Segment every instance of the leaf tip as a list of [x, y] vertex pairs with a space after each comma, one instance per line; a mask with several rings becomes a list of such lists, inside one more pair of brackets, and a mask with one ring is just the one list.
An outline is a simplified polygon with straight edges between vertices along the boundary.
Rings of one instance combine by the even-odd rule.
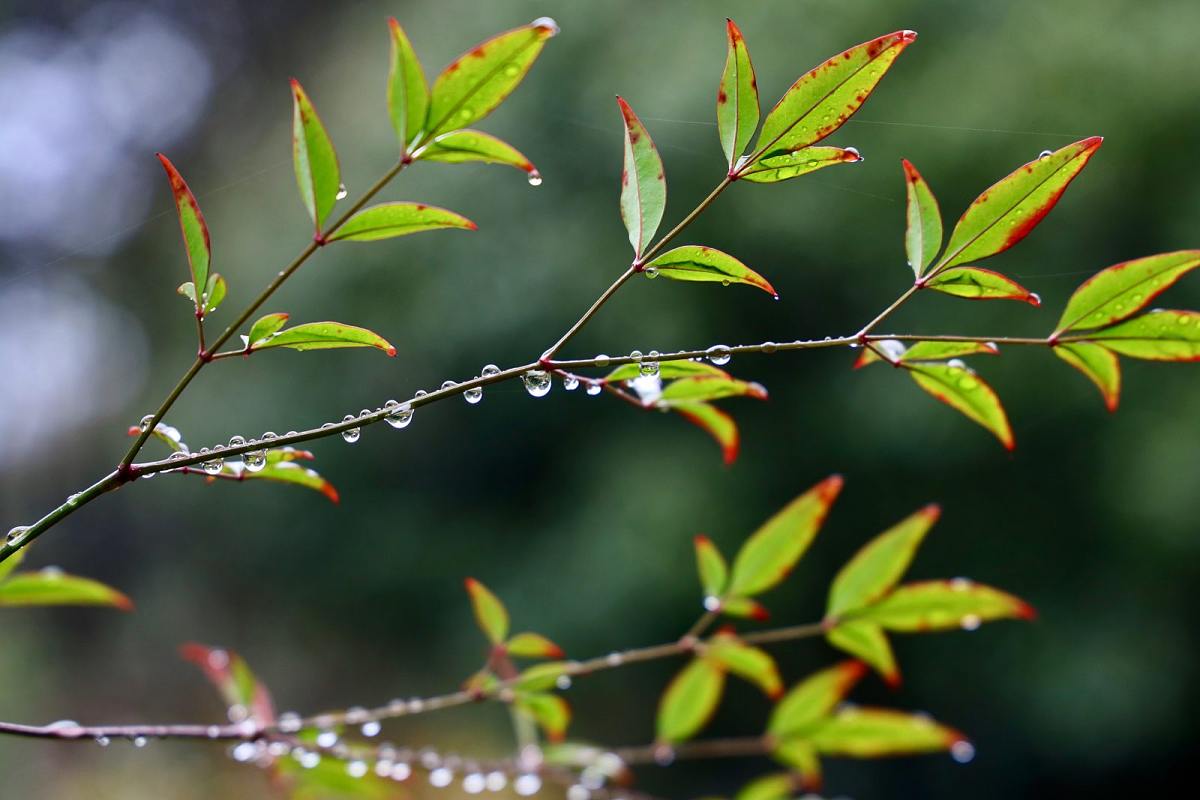
[[831, 503], [837, 496], [843, 487], [844, 483], [844, 479], [842, 475], [838, 474], [833, 474], [820, 483], [817, 488], [817, 492], [825, 503]]
[[115, 608], [123, 612], [131, 612], [135, 610], [135, 606], [132, 600], [125, 594], [112, 589], [111, 605]]
[[395, 357], [397, 354], [397, 348], [389, 344], [385, 350], [388, 357]]
[[924, 517], [931, 525], [936, 522], [937, 522], [941, 514], [941, 508], [940, 504], [934, 503], [930, 503], [923, 508], [918, 513]]
[[1016, 618], [1028, 621], [1035, 621], [1038, 617], [1038, 612], [1032, 605], [1023, 600], [1018, 600], [1016, 610]]

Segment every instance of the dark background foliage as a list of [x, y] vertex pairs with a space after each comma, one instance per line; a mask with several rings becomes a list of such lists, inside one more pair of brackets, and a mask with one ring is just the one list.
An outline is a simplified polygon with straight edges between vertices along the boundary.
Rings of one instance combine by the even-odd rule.
[[[519, 92], [484, 126], [526, 151], [547, 177], [537, 190], [506, 168], [419, 166], [386, 194], [453, 207], [481, 224], [478, 234], [441, 233], [322, 252], [269, 306], [301, 320], [340, 319], [380, 330], [401, 352], [276, 353], [207, 370], [169, 417], [194, 445], [312, 425], [539, 353], [629, 261], [617, 208], [621, 129], [612, 94], [624, 94], [644, 118], [667, 160], [670, 222], [691, 207], [721, 175], [712, 101], [724, 56], [723, 17], [734, 15], [748, 38], [766, 103], [823, 56], [903, 26], [921, 32], [859, 116], [829, 141], [862, 149], [867, 161], [781, 185], [735, 187], [688, 235], [743, 257], [783, 293], [778, 304], [749, 289], [635, 281], [569, 349], [579, 355], [842, 334], [864, 321], [904, 288], [902, 155], [920, 166], [951, 220], [981, 188], [1039, 152], [1097, 132], [1108, 137], [1098, 156], [1039, 231], [993, 263], [1044, 296], [1044, 309], [921, 296], [887, 327], [924, 332], [1046, 333], [1070, 291], [1095, 269], [1138, 255], [1198, 245], [1200, 76], [1194, 65], [1200, 6], [1187, 0], [954, 2], [508, 2], [7, 3], [0, 25], [0, 510], [7, 525], [29, 521], [115, 463], [128, 426], [152, 408], [191, 357], [193, 329], [186, 303], [172, 294], [186, 272], [170, 198], [153, 151], [168, 151], [196, 191], [213, 230], [215, 265], [232, 283], [222, 325], [310, 236], [291, 173], [289, 75], [302, 79], [332, 132], [352, 194], [390, 164], [395, 148], [383, 104], [389, 13], [402, 19], [430, 73], [482, 37], [548, 13], [563, 26]], [[139, 611], [21, 610], [0, 613], [0, 718], [27, 721], [217, 721], [222, 713], [210, 689], [174, 653], [184, 639], [218, 643], [244, 652], [284, 707], [310, 711], [450, 690], [480, 662], [484, 643], [472, 624], [460, 579], [475, 574], [506, 599], [519, 625], [545, 631], [578, 657], [673, 638], [699, 613], [689, 540], [706, 531], [728, 550], [787, 499], [834, 470], [849, 484], [821, 537], [787, 586], [766, 599], [781, 622], [814, 620], [836, 567], [872, 534], [931, 499], [946, 510], [913, 569], [914, 578], [966, 574], [1029, 598], [1041, 620], [897, 642], [906, 685], [893, 695], [868, 681], [860, 697], [928, 711], [971, 734], [979, 755], [968, 767], [944, 757], [828, 767], [831, 792], [858, 797], [1121, 797], [1181, 778], [1196, 736], [1198, 554], [1197, 373], [1182, 367], [1130, 365], [1123, 410], [1111, 418], [1090, 386], [1045, 352], [1013, 350], [979, 365], [1007, 401], [1019, 444], [1014, 456], [887, 368], [852, 374], [848, 351], [734, 359], [732, 369], [771, 388], [771, 402], [735, 404], [745, 440], [740, 462], [725, 470], [711, 442], [689, 425], [560, 389], [536, 401], [515, 385], [490, 389], [478, 408], [452, 401], [419, 411], [410, 429], [370, 428], [358, 444], [317, 443], [318, 467], [342, 489], [342, 505], [288, 487], [218, 485], [168, 475], [99, 501], [38, 543], [30, 560], [97, 577], [128, 591]], [[264, 777], [202, 744], [75, 746], [2, 740], [0, 765], [6, 797], [255, 797]], [[649, 740], [656, 697], [673, 665], [653, 665], [586, 680], [570, 691], [580, 736], [616, 745]], [[492, 754], [510, 746], [504, 712], [481, 706], [387, 726], [391, 740]], [[727, 793], [769, 765], [732, 761], [647, 772], [644, 789], [675, 795]], [[756, 732], [768, 709], [758, 694], [735, 686], [713, 730]], [[791, 679], [837, 657], [816, 642], [776, 650]], [[1196, 307], [1196, 282], [1176, 288], [1167, 305]]]

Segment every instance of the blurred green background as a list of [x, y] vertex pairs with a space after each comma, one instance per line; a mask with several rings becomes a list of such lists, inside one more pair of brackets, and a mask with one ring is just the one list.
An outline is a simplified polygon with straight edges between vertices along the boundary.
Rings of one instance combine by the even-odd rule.
[[[1106, 144], [1047, 221], [1020, 246], [988, 263], [1043, 295], [1043, 309], [921, 296], [887, 326], [897, 331], [1032, 335], [1048, 332], [1069, 292], [1094, 270], [1131, 257], [1198, 245], [1200, 74], [1194, 64], [1200, 6], [1191, 0], [950, 2], [805, 0], [626, 2], [58, 2], [3, 4], [0, 41], [0, 509], [7, 525], [27, 522], [110, 468], [126, 446], [125, 429], [154, 407], [192, 358], [194, 325], [175, 289], [186, 273], [174, 210], [153, 151], [166, 150], [198, 193], [232, 297], [213, 319], [223, 325], [311, 236], [291, 170], [289, 76], [302, 79], [332, 133], [352, 196], [390, 164], [396, 148], [384, 108], [388, 14], [400, 17], [430, 74], [481, 38], [548, 13], [563, 26], [521, 89], [482, 127], [518, 145], [546, 175], [540, 189], [503, 167], [418, 165], [385, 194], [451, 207], [480, 223], [478, 234], [439, 233], [323, 251], [268, 306], [301, 321], [337, 319], [377, 329], [400, 348], [395, 360], [373, 352], [279, 353], [207, 369], [168, 418], [193, 446], [312, 425], [540, 353], [630, 260], [617, 208], [621, 150], [618, 91], [642, 114], [666, 161], [672, 222], [718, 182], [723, 166], [713, 119], [714, 93], [724, 58], [724, 17], [733, 15], [747, 37], [767, 106], [803, 71], [847, 46], [901, 27], [921, 32], [859, 115], [828, 142], [859, 147], [867, 161], [775, 186], [734, 186], [686, 237], [730, 251], [764, 273], [783, 294], [779, 304], [750, 289], [634, 281], [568, 349], [578, 356], [852, 332], [904, 288], [902, 156], [916, 162], [937, 193], [948, 222], [983, 188], [1035, 154], [1096, 133]], [[198, 673], [175, 656], [186, 639], [220, 644], [243, 652], [285, 708], [307, 712], [447, 691], [478, 666], [484, 650], [460, 583], [473, 574], [505, 598], [518, 626], [544, 631], [577, 657], [674, 638], [700, 613], [690, 537], [705, 531], [728, 552], [767, 515], [827, 473], [843, 472], [848, 486], [822, 534], [789, 583], [765, 599], [781, 623], [815, 620], [835, 569], [872, 534], [932, 499], [946, 510], [910, 573], [914, 578], [968, 575], [1029, 598], [1040, 621], [896, 641], [906, 685], [893, 695], [872, 678], [857, 698], [927, 711], [971, 734], [979, 755], [965, 767], [947, 757], [828, 764], [828, 793], [863, 798], [1129, 797], [1186, 778], [1196, 736], [1200, 374], [1183, 367], [1129, 364], [1122, 411], [1110, 417], [1090, 384], [1045, 352], [1013, 349], [977, 365], [1005, 399], [1019, 443], [1014, 455], [889, 369], [851, 372], [849, 351], [736, 358], [730, 368], [770, 387], [769, 403], [729, 403], [743, 428], [742, 458], [727, 470], [706, 436], [680, 421], [560, 389], [534, 401], [517, 385], [490, 388], [477, 408], [455, 400], [420, 410], [409, 429], [368, 428], [359, 443], [317, 442], [318, 468], [342, 490], [340, 506], [298, 489], [163, 477], [99, 500], [40, 541], [29, 560], [110, 581], [137, 601], [136, 614], [74, 609], [0, 612], [0, 720], [220, 721], [223, 710]], [[267, 792], [263, 773], [233, 764], [217, 746], [157, 742], [143, 750], [0, 740], [0, 795], [44, 798], [257, 797]], [[655, 664], [588, 679], [570, 690], [578, 736], [613, 745], [649, 741], [657, 695], [676, 664]], [[511, 735], [503, 710], [484, 705], [387, 725], [391, 741], [488, 755], [506, 753]], [[770, 764], [748, 760], [644, 770], [639, 787], [672, 797], [730, 793]], [[753, 689], [735, 685], [711, 732], [758, 732], [768, 705]], [[837, 657], [821, 643], [775, 648], [789, 681]], [[1174, 288], [1163, 305], [1197, 307], [1196, 281]]]

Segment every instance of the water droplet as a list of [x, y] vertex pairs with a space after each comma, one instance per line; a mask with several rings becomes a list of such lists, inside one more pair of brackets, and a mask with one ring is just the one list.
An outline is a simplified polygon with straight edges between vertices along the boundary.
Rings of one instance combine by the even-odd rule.
[[481, 371], [481, 377], [488, 378], [496, 376], [501, 372], [500, 368], [493, 364], [488, 364], [483, 367]]
[[595, 396], [600, 394], [602, 390], [602, 385], [598, 382], [589, 382], [585, 390], [587, 395], [591, 396]]
[[22, 542], [27, 534], [30, 526], [16, 526], [9, 530], [6, 536], [5, 544], [9, 546], [14, 546]]
[[212, 475], [216, 475], [221, 473], [224, 467], [225, 462], [222, 456], [217, 455], [219, 452], [224, 450], [224, 446], [220, 445], [216, 445], [213, 449], [214, 458], [202, 462], [201, 466], [205, 473]]
[[[343, 430], [341, 433], [343, 440], [350, 444], [357, 442], [361, 436], [361, 428], [354, 427]], [[351, 422], [356, 418], [352, 415], [346, 415], [343, 420], [343, 422]]]
[[244, 467], [248, 472], [255, 473], [260, 471], [266, 467], [266, 451], [259, 449], [245, 452], [242, 457]]
[[639, 374], [645, 377], [657, 377], [660, 370], [658, 360], [660, 355], [658, 351], [652, 350], [649, 354], [648, 360], [641, 362], [639, 366]]
[[555, 687], [562, 691], [568, 690], [572, 685], [572, 678], [568, 675], [559, 675], [555, 680]]
[[132, 743], [135, 748], [143, 748], [147, 745], [148, 741], [146, 737], [142, 736], [136, 736], [132, 739]]
[[366, 762], [362, 760], [356, 759], [347, 763], [346, 767], [346, 771], [349, 776], [355, 778], [360, 778], [366, 775], [368, 770], [368, 766]]
[[269, 443], [278, 438], [278, 436], [275, 432], [271, 431], [267, 431], [262, 434], [260, 441], [264, 443]]
[[298, 759], [302, 767], [306, 769], [312, 769], [318, 766], [321, 761], [321, 756], [318, 752], [312, 751], [303, 751]]
[[963, 360], [955, 358], [947, 361], [947, 366], [955, 369], [966, 370], [967, 366]]
[[960, 740], [955, 742], [951, 745], [950, 752], [952, 757], [957, 763], [964, 764], [972, 761], [975, 756], [975, 748], [971, 743], [965, 740]]
[[396, 400], [388, 400], [384, 405], [384, 409], [390, 411], [385, 418], [385, 422], [392, 427], [396, 429], [400, 429], [405, 427], [411, 422], [413, 415], [413, 410], [409, 404], [400, 405]]
[[420, 389], [414, 392], [414, 398], [420, 398], [424, 397], [429, 394], [425, 389]]
[[573, 391], [579, 387], [579, 378], [573, 374], [567, 374], [563, 376], [563, 388], [568, 391]]
[[558, 24], [553, 18], [547, 16], [543, 16], [534, 20], [530, 23], [532, 27], [541, 29], [546, 32], [550, 36], [556, 36], [560, 31]]
[[408, 780], [412, 773], [411, 767], [407, 762], [401, 761], [396, 763], [391, 767], [390, 776], [393, 780], [400, 781]]
[[445, 390], [452, 389], [458, 385], [455, 381], [451, 380], [445, 380], [441, 385], [440, 389]]
[[962, 618], [960, 623], [962, 630], [971, 631], [977, 630], [981, 626], [982, 622], [981, 618], [977, 615], [969, 614]]
[[58, 731], [79, 728], [79, 723], [73, 720], [63, 719], [50, 723], [46, 729]]
[[462, 784], [463, 791], [469, 794], [477, 794], [481, 792], [485, 789], [486, 783], [485, 776], [481, 773], [475, 772], [467, 774], [463, 779]]
[[150, 425], [154, 419], [154, 414], [148, 414], [141, 418], [138, 428], [143, 432], [149, 429]]
[[502, 791], [507, 786], [507, 776], [502, 772], [497, 770], [488, 773], [485, 779], [486, 787], [489, 791], [496, 792]]
[[777, 344], [772, 341], [766, 341], [761, 346], [761, 351], [768, 354], [773, 353], [777, 350]]
[[618, 652], [611, 652], [606, 658], [606, 664], [613, 667], [619, 666], [623, 663], [624, 659], [623, 655]]
[[332, 730], [322, 730], [317, 736], [315, 741], [318, 746], [324, 748], [330, 748], [337, 744], [339, 739], [337, 732]]
[[364, 737], [371, 738], [377, 736], [381, 731], [381, 726], [380, 722], [373, 720], [364, 723], [361, 727], [361, 732]]
[[537, 793], [541, 787], [541, 780], [538, 775], [531, 773], [525, 773], [517, 777], [513, 782], [513, 787], [516, 793], [521, 796], [531, 796]]
[[629, 358], [635, 363], [639, 363], [643, 360], [643, 355], [641, 351], [637, 350], [630, 351]]
[[251, 742], [240, 742], [232, 748], [230, 752], [233, 759], [241, 763], [245, 763], [250, 761], [256, 757], [257, 753], [257, 747]]
[[532, 396], [538, 398], [543, 397], [549, 393], [552, 387], [552, 379], [548, 372], [541, 370], [530, 370], [523, 374], [522, 379], [528, 393]]
[[655, 747], [653, 752], [653, 756], [656, 764], [663, 767], [668, 766], [675, 761], [676, 754], [673, 748], [668, 745], [662, 744]]
[[855, 157], [855, 163], [860, 162], [864, 160], [860, 152], [857, 148], [851, 146], [844, 148], [846, 153]]
[[535, 187], [541, 186], [543, 182], [543, 178], [539, 172], [535, 169], [530, 171], [528, 174], [528, 182], [530, 186]]
[[435, 787], [440, 788], [446, 787], [453, 781], [454, 777], [453, 772], [449, 769], [445, 767], [439, 767], [434, 769], [430, 772], [429, 779], [430, 784]]
[[105, 747], [109, 746], [110, 742], [109, 737], [102, 735], [95, 737], [95, 743], [101, 747]]
[[482, 387], [477, 386], [475, 387], [471, 387], [464, 391], [463, 395], [466, 402], [471, 405], [478, 404], [481, 400], [483, 395], [483, 391]]
[[348, 196], [348, 191], [344, 183], [339, 183], [339, 186], [335, 196], [335, 200], [341, 200]]
[[591, 792], [585, 787], [579, 784], [576, 784], [569, 787], [566, 794], [567, 800], [590, 800]]
[[219, 737], [221, 731], [219, 726], [215, 725], [210, 725], [206, 730], [207, 737], [211, 739], [215, 739]]
[[721, 282], [723, 287], [727, 287], [731, 285], [731, 281], [728, 279], [723, 279]]
[[707, 612], [715, 612], [719, 610], [721, 606], [720, 600], [718, 597], [709, 595], [705, 597], [703, 601], [703, 606]]
[[706, 349], [706, 356], [711, 363], [717, 366], [722, 366], [728, 364], [731, 359], [731, 352], [729, 347], [722, 345], [715, 345]]
[[1042, 150], [1038, 156], [1038, 160], [1045, 160], [1049, 158], [1054, 153], [1049, 150]]
[[643, 273], [647, 279], [653, 279], [657, 277], [659, 273], [659, 271], [657, 267], [650, 266], [643, 269]]

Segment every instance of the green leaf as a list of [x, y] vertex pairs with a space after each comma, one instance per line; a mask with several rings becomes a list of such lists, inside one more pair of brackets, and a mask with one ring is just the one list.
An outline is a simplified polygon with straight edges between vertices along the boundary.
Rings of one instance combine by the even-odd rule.
[[[157, 156], [166, 172], [176, 205], [182, 234], [194, 286], [207, 286], [211, 255], [211, 249], [209, 232], [202, 213], [194, 196], [184, 180], [172, 163], [165, 155], [158, 152]], [[196, 307], [199, 312], [200, 307], [197, 302]]]
[[[361, 800], [390, 800], [396, 797], [395, 781], [390, 778], [381, 777], [370, 771], [360, 777], [349, 774], [346, 763], [336, 757], [326, 756], [315, 765], [302, 764], [294, 758], [278, 758], [273, 761], [271, 769], [286, 778], [290, 790], [279, 794], [291, 800], [322, 800], [354, 798]], [[272, 780], [272, 786], [277, 785], [278, 781]]]
[[716, 376], [698, 375], [674, 380], [665, 387], [657, 402], [660, 406], [671, 407], [683, 404], [690, 408], [692, 404], [734, 396], [747, 396], [762, 400], [767, 399], [767, 392], [760, 384]]
[[465, 585], [471, 601], [474, 614], [480, 628], [494, 645], [502, 644], [508, 635], [509, 627], [509, 618], [507, 610], [499, 599], [485, 586], [474, 578], [466, 578]]
[[556, 662], [537, 664], [526, 669], [519, 674], [516, 680], [515, 688], [522, 691], [543, 691], [555, 688], [559, 678], [570, 673], [574, 666], [573, 662]]
[[723, 461], [728, 467], [736, 460], [740, 445], [739, 432], [736, 423], [730, 415], [712, 405], [702, 402], [673, 403], [670, 408], [685, 419], [708, 433], [717, 443], [721, 449]]
[[948, 581], [927, 581], [903, 585], [875, 604], [855, 614], [856, 619], [872, 622], [888, 630], [906, 632], [923, 632], [963, 628], [971, 631], [983, 622], [1007, 618], [1033, 619], [1035, 611], [1021, 599], [996, 589], [964, 579], [955, 579]]
[[[164, 443], [174, 452], [190, 453], [188, 447], [182, 440], [181, 432], [177, 429], [159, 421], [152, 432], [152, 436]], [[130, 436], [138, 436], [140, 432], [140, 427], [134, 426], [129, 429]]]
[[925, 391], [937, 399], [957, 410], [992, 433], [1010, 451], [1014, 449], [1015, 443], [1009, 422], [998, 397], [989, 385], [964, 366], [928, 363], [919, 365], [905, 364], [915, 382]]
[[424, 74], [410, 41], [395, 17], [388, 19], [391, 44], [391, 57], [387, 91], [388, 111], [403, 153], [407, 151], [408, 146], [424, 128], [429, 102], [428, 91]]
[[1185, 250], [1149, 256], [1117, 264], [1101, 271], [1082, 284], [1070, 298], [1056, 329], [1055, 336], [1065, 332], [1103, 327], [1130, 317], [1186, 274], [1200, 265], [1200, 250]]
[[1086, 376], [1099, 390], [1109, 411], [1116, 411], [1119, 402], [1121, 379], [1119, 359], [1113, 352], [1100, 345], [1084, 342], [1060, 343], [1052, 348], [1054, 354]]
[[301, 197], [318, 233], [334, 205], [341, 185], [340, 174], [336, 152], [325, 128], [311, 102], [298, 81], [292, 79], [291, 84], [294, 103], [293, 134], [293, 156], [294, 168]]
[[767, 734], [777, 738], [785, 738], [801, 732], [829, 714], [842, 702], [851, 689], [859, 682], [866, 672], [864, 665], [857, 661], [846, 661], [813, 674], [795, 685], [775, 706], [768, 723]]
[[238, 707], [253, 720], [261, 725], [273, 724], [275, 720], [274, 706], [270, 694], [265, 686], [259, 682], [245, 661], [236, 653], [230, 650], [210, 647], [195, 643], [188, 643], [180, 647], [180, 655], [200, 668], [208, 680], [217, 688], [226, 706], [231, 709]]
[[209, 277], [203, 297], [204, 302], [203, 307], [203, 314], [206, 315], [211, 313], [217, 309], [225, 297], [227, 292], [227, 283], [221, 274], [213, 273]]
[[989, 270], [976, 267], [954, 267], [938, 272], [923, 287], [961, 298], [985, 300], [992, 299], [1007, 299], [1023, 301], [1034, 306], [1040, 306], [1041, 300], [1039, 296], [1002, 274]]
[[546, 17], [530, 24], [502, 33], [479, 44], [447, 66], [437, 78], [432, 88], [425, 138], [432, 138], [449, 131], [466, 127], [491, 113], [520, 84], [548, 39], [558, 32], [557, 26]]
[[542, 177], [531, 161], [515, 148], [494, 136], [472, 129], [466, 129], [443, 134], [420, 150], [417, 157], [421, 160], [449, 163], [478, 162], [511, 166], [527, 173], [531, 184], [538, 185]]
[[385, 352], [390, 356], [395, 356], [397, 350], [390, 343], [375, 333], [363, 328], [335, 322], [315, 322], [298, 325], [278, 332], [265, 339], [251, 344], [251, 350], [256, 351], [270, 348], [283, 347], [300, 351], [323, 349], [361, 347], [374, 347]]
[[0, 584], [24, 561], [28, 548], [24, 548], [16, 551], [4, 561], [0, 563]]
[[851, 48], [829, 59], [798, 79], [788, 90], [766, 117], [755, 150], [763, 153], [780, 149], [793, 149], [820, 141], [843, 125], [850, 116], [856, 112], [903, 49], [916, 39], [916, 32], [906, 30], [889, 34]]
[[676, 675], [666, 689], [659, 703], [657, 715], [657, 740], [667, 743], [676, 743], [691, 738], [707, 723], [719, 703], [724, 687], [724, 671], [712, 661], [702, 658], [695, 658]]
[[257, 345], [265, 339], [280, 330], [289, 318], [289, 314], [280, 312], [265, 315], [254, 322], [247, 337], [251, 346]]
[[515, 635], [505, 643], [506, 652], [511, 656], [525, 658], [561, 658], [565, 655], [559, 646], [540, 634], [529, 632], [523, 632]]
[[826, 479], [795, 499], [768, 520], [745, 542], [736, 556], [726, 594], [734, 596], [751, 596], [760, 594], [778, 584], [791, 570], [806, 550], [819, 530], [843, 483], [841, 476], [835, 475]]
[[739, 171], [737, 178], [755, 183], [776, 183], [805, 175], [827, 167], [845, 163], [856, 163], [864, 160], [856, 148], [821, 147], [805, 146], [790, 150], [774, 150]]
[[648, 277], [660, 275], [670, 279], [684, 281], [719, 282], [725, 285], [732, 283], [744, 284], [758, 288], [777, 298], [777, 294], [769, 282], [737, 259], [723, 252], [706, 246], [686, 245], [671, 250], [658, 256], [643, 267]]
[[786, 800], [791, 797], [799, 785], [794, 774], [787, 772], [764, 775], [745, 785], [735, 796], [735, 800]]
[[783, 684], [773, 658], [764, 650], [744, 644], [731, 635], [717, 634], [709, 643], [704, 652], [704, 657], [713, 661], [727, 671], [759, 687], [769, 698], [776, 699], [783, 694]]
[[129, 598], [120, 592], [95, 580], [65, 574], [53, 567], [38, 571], [15, 573], [0, 582], [0, 607], [81, 605], [107, 606], [126, 611], [133, 610], [133, 605]]
[[760, 112], [756, 80], [753, 65], [741, 32], [731, 19], [727, 19], [727, 56], [717, 96], [717, 124], [723, 150], [730, 168], [734, 166], [738, 157], [744, 153], [758, 125]]
[[516, 708], [533, 720], [543, 729], [550, 742], [559, 742], [564, 739], [571, 717], [570, 705], [561, 697], [553, 694], [541, 693], [525, 693], [518, 696], [515, 702]]
[[724, 558], [716, 546], [707, 536], [698, 535], [693, 538], [698, 572], [703, 593], [707, 597], [719, 597], [722, 593], [728, 578], [728, 568]]
[[960, 732], [934, 722], [924, 715], [908, 714], [891, 710], [861, 707], [844, 709], [818, 726], [806, 737], [821, 755], [870, 758], [948, 751], [954, 744], [966, 740]]
[[[687, 360], [660, 361], [658, 376], [665, 380], [700, 375], [727, 378], [731, 377], [726, 371], [702, 362]], [[619, 366], [607, 375], [603, 380], [608, 383], [616, 383], [635, 379], [641, 375], [641, 363], [627, 363]]]
[[617, 97], [624, 124], [624, 158], [620, 204], [620, 213], [636, 256], [640, 258], [654, 236], [663, 216], [666, 200], [666, 181], [661, 158], [647, 130], [625, 100]]
[[799, 773], [799, 782], [801, 788], [814, 791], [820, 789], [822, 782], [822, 773], [820, 761], [815, 747], [810, 743], [800, 738], [794, 737], [779, 741], [771, 755], [778, 761], [788, 766], [795, 772]]
[[1090, 137], [1038, 158], [1020, 167], [979, 195], [962, 215], [951, 234], [949, 243], [936, 269], [978, 260], [1003, 252], [1028, 235], [1054, 206], [1072, 180], [1076, 177], [1102, 143], [1102, 137]]
[[941, 247], [943, 235], [942, 219], [937, 201], [929, 186], [912, 163], [902, 158], [906, 181], [906, 224], [905, 245], [908, 262], [918, 280], [933, 261]]
[[341, 240], [354, 241], [371, 241], [397, 237], [424, 231], [451, 228], [477, 230], [476, 224], [456, 213], [442, 208], [423, 204], [403, 202], [387, 202], [366, 208], [356, 213], [327, 237], [330, 242]]
[[900, 674], [887, 636], [879, 625], [867, 622], [859, 621], [851, 623], [843, 622], [826, 632], [826, 638], [829, 644], [863, 661], [873, 668], [890, 686], [895, 687], [900, 684]]
[[177, 289], [177, 294], [178, 294], [188, 299], [197, 307], [199, 306], [199, 302], [197, 298], [194, 285], [190, 280], [181, 284]]
[[1140, 359], [1170, 361], [1200, 361], [1200, 313], [1186, 310], [1156, 310], [1089, 335], [1089, 339], [1099, 342], [1105, 347], [1123, 355]]
[[275, 463], [268, 463], [256, 473], [245, 469], [238, 473], [241, 479], [250, 480], [263, 480], [291, 484], [317, 491], [334, 503], [339, 503], [339, 494], [332, 484], [313, 469], [304, 467], [289, 460], [282, 460]]
[[938, 361], [978, 354], [998, 355], [999, 351], [995, 344], [988, 342], [960, 342], [920, 341], [907, 348], [899, 360], [903, 362]]
[[827, 618], [837, 618], [845, 612], [872, 604], [893, 588], [907, 570], [923, 539], [941, 514], [937, 505], [928, 505], [873, 539], [856, 553], [841, 569], [831, 585], [826, 612]]
[[759, 621], [769, 620], [770, 615], [766, 608], [756, 601], [745, 597], [728, 597], [721, 600], [719, 611], [728, 616], [753, 619]]

